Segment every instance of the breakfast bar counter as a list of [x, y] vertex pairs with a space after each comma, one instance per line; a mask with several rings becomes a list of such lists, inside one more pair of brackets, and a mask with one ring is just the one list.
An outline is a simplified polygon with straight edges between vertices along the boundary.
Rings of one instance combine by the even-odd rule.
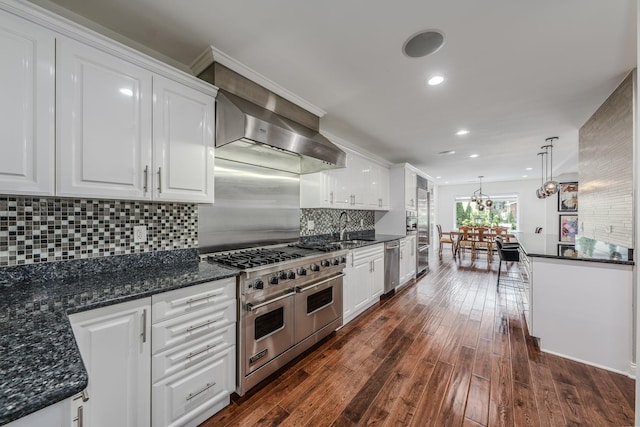
[[518, 234], [517, 238], [520, 244], [520, 266], [527, 280], [529, 313], [525, 312], [530, 334], [540, 339], [540, 347], [544, 351], [630, 376], [636, 375], [632, 363], [633, 329], [633, 261], [630, 256], [632, 251], [612, 245], [583, 239], [576, 242], [575, 256], [560, 256], [557, 235], [529, 234]]

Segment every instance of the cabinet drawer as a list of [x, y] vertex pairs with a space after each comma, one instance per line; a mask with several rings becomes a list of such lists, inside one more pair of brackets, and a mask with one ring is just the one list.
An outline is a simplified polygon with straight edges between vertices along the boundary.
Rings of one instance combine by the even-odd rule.
[[228, 301], [236, 299], [236, 279], [232, 277], [166, 292], [152, 296], [152, 323], [154, 323], [217, 305], [223, 304]]
[[152, 418], [152, 425], [173, 427], [174, 426], [196, 426], [220, 410], [229, 403], [229, 396], [235, 388], [235, 347], [231, 347], [226, 350], [202, 361], [192, 368], [170, 377], [165, 380], [155, 383], [152, 388], [152, 407], [154, 408]]
[[384, 256], [384, 244], [379, 244], [368, 246], [362, 248], [354, 249], [352, 251], [353, 262], [356, 263], [360, 260], [364, 259], [366, 260], [380, 255]]
[[235, 333], [236, 329], [234, 325], [227, 325], [226, 327], [212, 332], [196, 340], [159, 353], [153, 356], [152, 363], [152, 382], [156, 382], [165, 377], [170, 376], [187, 369], [214, 355], [235, 345], [236, 338]]
[[200, 310], [194, 313], [187, 314], [161, 322], [152, 325], [152, 352], [155, 354], [167, 348], [194, 341], [215, 331], [218, 331], [236, 323], [236, 299], [228, 301], [223, 305], [219, 305]]

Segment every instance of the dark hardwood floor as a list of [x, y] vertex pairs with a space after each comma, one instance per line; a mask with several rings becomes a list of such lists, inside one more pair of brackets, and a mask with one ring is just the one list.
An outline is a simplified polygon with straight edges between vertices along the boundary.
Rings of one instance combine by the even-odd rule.
[[267, 384], [240, 398], [234, 396], [233, 403], [201, 426], [343, 426], [360, 425], [393, 426], [629, 426], [634, 424], [635, 381], [624, 376], [541, 352], [534, 338], [530, 337], [521, 313], [521, 298], [512, 288], [501, 287], [496, 292], [497, 256], [490, 265], [483, 254], [472, 264], [469, 254], [463, 260], [454, 260], [447, 253], [442, 260], [432, 259], [430, 272], [393, 296], [385, 299], [272, 377]]

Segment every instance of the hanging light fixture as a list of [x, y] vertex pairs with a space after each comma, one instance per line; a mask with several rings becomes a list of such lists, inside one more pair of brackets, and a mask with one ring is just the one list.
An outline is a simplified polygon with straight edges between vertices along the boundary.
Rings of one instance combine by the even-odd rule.
[[544, 183], [544, 190], [548, 196], [552, 195], [558, 192], [558, 182], [553, 180], [553, 142], [559, 139], [558, 137], [550, 137], [545, 140], [549, 144], [543, 147], [549, 148], [550, 166], [548, 169], [549, 176], [549, 180]]
[[536, 195], [539, 199], [543, 199], [547, 197], [546, 193], [542, 190], [544, 186], [545, 178], [546, 180], [545, 167], [545, 160], [546, 152], [539, 152], [538, 154], [541, 158], [541, 187], [537, 189], [536, 190]]
[[558, 137], [550, 137], [545, 140], [548, 144], [542, 146], [540, 147], [546, 151], [537, 154], [542, 157], [542, 170], [541, 187], [536, 190], [536, 195], [539, 199], [543, 199], [558, 192], [558, 182], [553, 180], [553, 142], [559, 139]]
[[479, 211], [484, 211], [485, 208], [491, 208], [494, 202], [487, 195], [482, 193], [482, 180], [483, 176], [479, 176], [480, 184], [480, 188], [474, 192], [471, 197], [471, 201], [476, 203], [476, 206]]

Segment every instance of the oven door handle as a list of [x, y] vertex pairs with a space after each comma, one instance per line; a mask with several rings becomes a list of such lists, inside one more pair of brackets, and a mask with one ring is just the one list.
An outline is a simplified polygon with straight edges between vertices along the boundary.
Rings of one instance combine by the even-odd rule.
[[253, 311], [265, 306], [275, 302], [292, 296], [294, 292], [289, 292], [285, 294], [275, 298], [268, 300], [258, 304], [246, 303], [246, 307], [248, 311]]
[[296, 287], [295, 289], [297, 293], [301, 293], [306, 292], [306, 291], [317, 287], [318, 286], [323, 284], [345, 276], [344, 272], [339, 274], [331, 277], [316, 283], [303, 288], [299, 287]]

